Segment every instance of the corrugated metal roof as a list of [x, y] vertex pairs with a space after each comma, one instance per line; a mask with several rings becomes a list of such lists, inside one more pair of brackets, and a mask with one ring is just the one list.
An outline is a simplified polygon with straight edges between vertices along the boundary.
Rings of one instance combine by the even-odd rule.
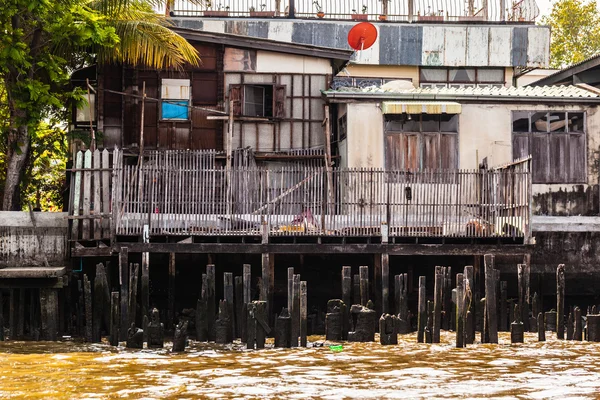
[[325, 94], [344, 93], [392, 95], [405, 95], [416, 98], [422, 95], [423, 97], [438, 96], [476, 97], [480, 96], [487, 97], [512, 98], [526, 98], [530, 97], [535, 98], [600, 98], [598, 94], [592, 92], [576, 86], [535, 86], [513, 87], [508, 88], [504, 87], [455, 87], [433, 88], [415, 88], [406, 90], [388, 89], [373, 86], [364, 88], [341, 88], [337, 90], [330, 90], [325, 92]]

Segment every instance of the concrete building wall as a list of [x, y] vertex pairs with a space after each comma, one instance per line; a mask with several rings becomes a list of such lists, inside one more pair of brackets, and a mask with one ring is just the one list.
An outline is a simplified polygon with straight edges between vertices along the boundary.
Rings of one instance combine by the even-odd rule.
[[34, 213], [36, 227], [35, 229], [28, 212], [15, 212], [1, 211], [0, 216], [0, 267], [30, 267], [43, 265], [46, 259], [51, 266], [63, 266], [68, 255], [68, 226], [67, 213], [58, 213], [38, 212]]
[[348, 128], [347, 137], [347, 158], [346, 165], [350, 168], [384, 168], [383, 116], [378, 103], [357, 103], [347, 105], [347, 124]]
[[[355, 56], [355, 62], [367, 64], [396, 65], [461, 66], [547, 67], [549, 63], [550, 28], [545, 26], [531, 25], [524, 26], [452, 24], [402, 24], [374, 23], [378, 30], [379, 38], [373, 47]], [[348, 32], [356, 23], [352, 21], [309, 21], [291, 20], [285, 21], [269, 20], [239, 19], [229, 18], [225, 20], [180, 17], [172, 19], [179, 27], [214, 32], [229, 33], [332, 48], [349, 49], [347, 38]]]

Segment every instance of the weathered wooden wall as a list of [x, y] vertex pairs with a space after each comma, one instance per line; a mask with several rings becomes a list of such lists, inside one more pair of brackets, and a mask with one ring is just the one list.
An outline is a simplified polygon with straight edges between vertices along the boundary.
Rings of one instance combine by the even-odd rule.
[[0, 215], [0, 267], [20, 267], [39, 266], [44, 264], [45, 260], [51, 265], [62, 266], [67, 258], [68, 250], [67, 240], [68, 230], [67, 213], [34, 212], [35, 228], [29, 212], [14, 212], [2, 211]]

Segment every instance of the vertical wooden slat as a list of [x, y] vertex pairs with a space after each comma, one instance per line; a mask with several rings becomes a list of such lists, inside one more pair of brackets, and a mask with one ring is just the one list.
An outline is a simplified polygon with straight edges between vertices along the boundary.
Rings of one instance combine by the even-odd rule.
[[[83, 217], [90, 217], [91, 203], [91, 171], [87, 171], [92, 168], [92, 153], [90, 150], [86, 150], [84, 158], [84, 168], [86, 171], [84, 171], [83, 194]], [[82, 222], [82, 239], [90, 239], [90, 219], [84, 218]]]
[[[75, 167], [76, 168], [75, 177], [74, 191], [73, 198], [73, 216], [78, 217], [80, 214], [81, 185], [82, 172], [81, 171], [83, 163], [83, 155], [82, 151], [77, 152]], [[72, 237], [75, 241], [79, 239], [79, 231], [80, 219], [74, 219], [72, 226]]]
[[110, 220], [108, 216], [110, 212], [110, 206], [111, 208], [110, 199], [111, 194], [110, 179], [110, 171], [107, 170], [110, 168], [109, 157], [109, 153], [107, 149], [104, 149], [102, 153], [102, 162], [101, 162], [103, 171], [102, 172], [102, 204], [101, 211], [103, 215], [101, 222], [102, 234], [101, 233], [102, 238], [106, 238], [110, 237], [110, 230], [109, 232], [110, 224]]
[[94, 239], [97, 240], [101, 239], [102, 231], [102, 220], [99, 218], [102, 213], [101, 200], [101, 183], [100, 179], [101, 173], [99, 170], [101, 166], [100, 152], [97, 148], [93, 154], [93, 167], [95, 170], [93, 174], [93, 203], [94, 217], [95, 215], [93, 226], [94, 224]]

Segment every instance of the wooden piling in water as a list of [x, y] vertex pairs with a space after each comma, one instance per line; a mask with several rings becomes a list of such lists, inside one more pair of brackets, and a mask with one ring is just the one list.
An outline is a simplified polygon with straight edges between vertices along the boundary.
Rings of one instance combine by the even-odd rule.
[[226, 302], [227, 312], [228, 316], [230, 320], [230, 325], [231, 331], [229, 334], [231, 339], [235, 338], [235, 325], [234, 302], [234, 295], [233, 274], [230, 272], [226, 272], [223, 274], [224, 284], [224, 298]]
[[4, 327], [4, 318], [3, 295], [1, 289], [0, 291], [0, 341], [4, 341], [5, 340]]
[[243, 295], [242, 316], [241, 327], [242, 325], [241, 338], [242, 342], [246, 342], [247, 338], [247, 309], [248, 305], [251, 301], [251, 265], [247, 264], [243, 264]]
[[532, 317], [530, 318], [529, 331], [530, 332], [537, 332], [537, 316], [540, 312], [539, 303], [537, 292], [534, 292], [534, 293], [531, 300], [531, 305]]
[[105, 290], [109, 290], [105, 286], [105, 273], [103, 264], [96, 264], [96, 272], [94, 280], [93, 303], [93, 311], [92, 309], [93, 316], [92, 327], [93, 325], [92, 340], [93, 342], [97, 343], [101, 341], [101, 332], [103, 321], [103, 314], [107, 312], [108, 305], [104, 302], [109, 299], [105, 299]]
[[350, 316], [349, 311], [351, 306], [352, 298], [352, 281], [351, 266], [344, 266], [342, 269], [342, 300], [346, 306], [346, 310], [342, 316], [342, 340], [347, 340], [348, 333], [349, 327], [349, 320]]
[[507, 297], [507, 281], [500, 281], [500, 302], [499, 317], [500, 323], [498, 329], [505, 332], [508, 330], [509, 320], [508, 322]]
[[557, 314], [556, 325], [557, 339], [564, 339], [564, 305], [565, 287], [564, 264], [559, 264], [557, 268], [556, 274], [557, 290], [557, 306], [556, 310]]
[[293, 284], [294, 268], [292, 267], [288, 267], [287, 272], [287, 308], [290, 313], [293, 308]]
[[486, 300], [486, 316], [487, 330], [489, 334], [489, 342], [497, 344], [498, 342], [498, 336], [496, 308], [495, 272], [494, 271], [494, 256], [487, 253], [484, 257]]
[[443, 278], [442, 289], [442, 305], [443, 317], [442, 321], [441, 328], [447, 330], [453, 330], [452, 323], [453, 318], [452, 301], [452, 273], [451, 267], [442, 267]]
[[443, 287], [444, 281], [444, 267], [436, 266], [435, 272], [434, 291], [434, 311], [433, 326], [432, 339], [433, 343], [440, 343], [441, 316], [442, 306]]
[[213, 342], [216, 338], [215, 324], [216, 318], [216, 296], [215, 291], [216, 285], [215, 264], [208, 264], [206, 267], [206, 300], [207, 320], [208, 340]]
[[465, 347], [464, 342], [464, 285], [464, 278], [463, 273], [458, 273], [456, 276], [456, 324], [455, 328], [456, 336], [456, 347], [461, 348]]
[[129, 297], [129, 324], [133, 323], [139, 326], [136, 322], [137, 306], [137, 291], [138, 285], [139, 267], [139, 263], [131, 263], [130, 266], [130, 274]]
[[425, 342], [430, 344], [434, 342], [433, 336], [434, 324], [434, 303], [431, 301], [427, 301], [427, 321], [425, 329]]
[[58, 319], [58, 294], [56, 289], [50, 288], [40, 288], [40, 302], [41, 308], [40, 312], [41, 318], [41, 339], [48, 341], [56, 341], [57, 339], [58, 325], [57, 327]]
[[382, 313], [389, 313], [389, 254], [383, 253], [381, 256], [381, 269], [382, 293], [381, 291], [382, 299]]
[[235, 334], [234, 338], [241, 338], [242, 327], [243, 301], [243, 276], [236, 276], [234, 279], [234, 290], [235, 294], [234, 298], [235, 304]]
[[256, 349], [263, 349], [265, 346], [266, 335], [271, 332], [268, 324], [267, 307], [267, 302], [263, 301], [254, 302], [256, 305], [255, 315], [256, 325]]
[[25, 308], [25, 288], [17, 288], [18, 294], [17, 308], [16, 325], [17, 323], [16, 332], [16, 339], [22, 340], [24, 336], [24, 330]]
[[307, 281], [301, 281], [300, 284], [300, 346], [307, 347]]
[[119, 292], [111, 292], [110, 312], [111, 311], [110, 337], [109, 341], [112, 346], [118, 346], [119, 342], [119, 328], [120, 324], [119, 315]]
[[169, 253], [168, 276], [168, 287], [167, 310], [167, 318], [165, 326], [167, 330], [172, 330], [175, 318], [175, 288], [176, 266], [176, 253]]
[[591, 342], [600, 342], [600, 315], [596, 314], [587, 314], [587, 340]]
[[119, 268], [120, 274], [119, 278], [120, 288], [120, 310], [119, 314], [120, 318], [119, 340], [124, 342], [127, 338], [127, 332], [129, 328], [128, 304], [129, 294], [129, 275], [128, 252], [128, 248], [121, 246], [119, 254]]
[[511, 343], [524, 343], [524, 324], [521, 322], [516, 322], [516, 321], [511, 323], [511, 327], [510, 331], [511, 335]]
[[[150, 295], [149, 266], [149, 252], [142, 252], [141, 275], [141, 309], [142, 321], [144, 321], [144, 316], [148, 322], [150, 310], [149, 299]], [[146, 332], [147, 327], [145, 323], [143, 323], [142, 329]]]
[[83, 277], [84, 281], [84, 291], [85, 313], [85, 340], [88, 342], [92, 342], [92, 328], [93, 324], [92, 317], [92, 301], [91, 284], [86, 274], [85, 273]]
[[426, 290], [426, 276], [419, 276], [418, 299], [418, 306], [417, 339], [418, 343], [424, 343], [425, 339], [424, 334], [427, 321], [427, 313]]
[[293, 276], [292, 302], [291, 319], [292, 317], [291, 326], [291, 347], [298, 347], [298, 339], [300, 335], [300, 275], [295, 273]]
[[360, 282], [360, 303], [362, 306], [366, 306], [369, 299], [369, 285], [368, 270], [368, 266], [360, 266], [359, 270]]
[[582, 334], [583, 330], [582, 323], [581, 309], [579, 307], [575, 307], [574, 312], [574, 331], [573, 340], [578, 341], [582, 341]]
[[546, 340], [545, 336], [545, 332], [546, 328], [545, 327], [544, 314], [540, 311], [537, 316], [538, 339], [538, 341], [542, 342]]
[[463, 273], [464, 281], [463, 288], [465, 292], [465, 345], [472, 344], [474, 343], [475, 333], [474, 319], [475, 313], [474, 280], [473, 273], [473, 266], [465, 266]]

